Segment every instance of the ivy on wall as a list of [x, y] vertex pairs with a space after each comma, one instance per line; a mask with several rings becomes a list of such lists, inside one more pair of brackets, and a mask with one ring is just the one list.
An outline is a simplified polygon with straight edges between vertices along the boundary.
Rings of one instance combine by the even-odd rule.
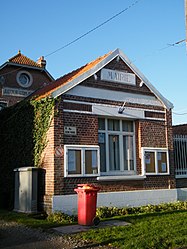
[[50, 126], [51, 121], [53, 117], [55, 102], [54, 98], [45, 98], [38, 101], [36, 100], [24, 100], [13, 106], [8, 108], [3, 109], [0, 113], [0, 139], [1, 143], [0, 150], [0, 207], [11, 207], [13, 204], [14, 174], [13, 171], [16, 168], [27, 166], [41, 167], [41, 155], [43, 151], [47, 144], [47, 132]]
[[47, 144], [47, 137], [46, 135], [52, 120], [54, 111], [55, 100], [52, 98], [46, 98], [39, 101], [31, 101], [31, 103], [34, 109], [34, 118], [33, 123], [34, 121], [33, 138], [34, 146], [33, 150], [34, 160], [34, 166], [39, 167], [41, 164], [41, 156], [43, 151]]

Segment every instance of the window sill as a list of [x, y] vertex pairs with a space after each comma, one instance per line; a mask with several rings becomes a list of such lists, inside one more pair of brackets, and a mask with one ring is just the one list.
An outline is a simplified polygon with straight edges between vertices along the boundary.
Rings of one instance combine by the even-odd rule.
[[147, 177], [144, 175], [128, 175], [124, 176], [101, 176], [97, 177], [97, 180], [100, 181], [114, 181], [129, 180], [143, 180]]

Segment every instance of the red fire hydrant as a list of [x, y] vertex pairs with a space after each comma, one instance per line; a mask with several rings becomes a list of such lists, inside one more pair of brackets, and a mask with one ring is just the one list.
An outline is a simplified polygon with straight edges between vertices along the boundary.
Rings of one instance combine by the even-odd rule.
[[78, 195], [78, 224], [83, 225], [88, 225], [86, 226], [93, 225], [98, 225], [100, 221], [98, 217], [96, 217], [96, 213], [97, 197], [97, 192], [101, 189], [90, 184], [78, 184], [78, 188], [74, 189], [74, 191], [76, 191]]

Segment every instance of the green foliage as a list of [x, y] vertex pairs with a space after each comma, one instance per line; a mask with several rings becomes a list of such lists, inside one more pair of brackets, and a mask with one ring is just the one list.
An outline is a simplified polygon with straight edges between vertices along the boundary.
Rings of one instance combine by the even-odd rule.
[[51, 98], [46, 98], [38, 101], [36, 100], [24, 100], [15, 105], [8, 108], [3, 109], [0, 113], [0, 139], [1, 143], [0, 150], [1, 165], [0, 170], [0, 206], [3, 208], [13, 208], [14, 179], [13, 169], [26, 166], [33, 166], [40, 167], [41, 163], [41, 155], [47, 143], [46, 134], [49, 128], [53, 114], [55, 100]]
[[13, 169], [20, 167], [33, 165], [33, 142], [32, 138], [33, 124], [33, 109], [29, 102], [25, 101], [9, 108], [6, 108], [0, 112], [0, 138], [1, 142], [0, 151], [1, 164], [0, 171], [0, 206], [6, 208], [12, 208], [13, 199], [14, 179]]
[[51, 121], [53, 117], [55, 101], [53, 98], [46, 98], [38, 101], [34, 100], [35, 101], [31, 101], [31, 103], [34, 108], [34, 125], [33, 134], [34, 150], [33, 155], [34, 153], [34, 166], [36, 166], [36, 167], [41, 165], [41, 155], [47, 144], [47, 137], [46, 135], [51, 123]]
[[77, 221], [77, 216], [69, 215], [59, 211], [60, 212], [56, 212], [49, 214], [49, 216], [47, 218], [48, 221], [51, 222], [63, 224], [68, 224], [73, 223]]
[[[174, 211], [176, 212], [163, 213], [165, 212], [153, 213], [149, 213], [135, 215], [123, 216], [119, 219], [131, 222], [131, 225], [126, 226], [122, 226], [106, 227], [103, 229], [96, 230], [96, 229], [91, 230], [76, 236], [75, 238], [89, 241], [89, 245], [93, 245], [98, 244], [104, 247], [105, 245], [117, 248], [130, 249], [167, 249], [186, 248], [187, 244], [187, 211]], [[117, 219], [118, 217], [114, 218]]]
[[136, 207], [126, 207], [122, 208], [112, 207], [98, 207], [96, 213], [97, 216], [101, 218], [108, 218], [116, 216], [122, 216], [130, 214], [146, 214], [160, 212], [165, 212], [176, 211], [187, 210], [187, 201], [183, 202], [181, 201], [177, 201], [179, 202], [168, 203], [164, 203], [157, 205], [152, 205], [150, 204], [146, 206]]

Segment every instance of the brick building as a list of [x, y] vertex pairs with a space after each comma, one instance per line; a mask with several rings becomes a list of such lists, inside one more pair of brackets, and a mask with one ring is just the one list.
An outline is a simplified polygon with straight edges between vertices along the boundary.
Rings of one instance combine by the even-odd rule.
[[181, 125], [177, 125], [173, 126], [173, 132], [174, 152], [174, 162], [175, 168], [176, 184], [177, 188], [183, 188], [187, 188], [187, 124], [179, 124]]
[[98, 196], [98, 206], [125, 206], [129, 205], [136, 206], [151, 203], [167, 202], [176, 200], [176, 187], [174, 171], [173, 156], [172, 123], [171, 112], [173, 105], [161, 95], [142, 73], [135, 67], [121, 50], [117, 49], [60, 78], [35, 93], [39, 99], [49, 96], [59, 99], [56, 107], [58, 111], [53, 120], [48, 133], [48, 144], [43, 154], [43, 167], [46, 171], [44, 205], [46, 209], [61, 210], [72, 213], [76, 206], [76, 200], [77, 196], [73, 189], [80, 183], [93, 183], [99, 186], [101, 190]]
[[37, 62], [36, 62], [23, 55], [19, 50], [18, 54], [9, 59], [9, 60], [0, 66], [0, 109], [9, 106], [13, 105], [20, 101], [39, 88], [45, 83], [48, 84], [54, 80], [45, 67], [46, 66], [46, 62], [42, 56]]

